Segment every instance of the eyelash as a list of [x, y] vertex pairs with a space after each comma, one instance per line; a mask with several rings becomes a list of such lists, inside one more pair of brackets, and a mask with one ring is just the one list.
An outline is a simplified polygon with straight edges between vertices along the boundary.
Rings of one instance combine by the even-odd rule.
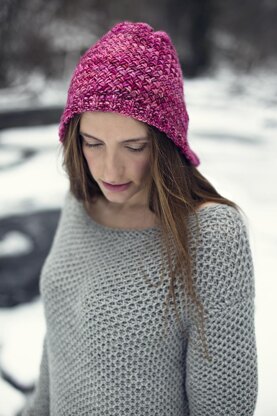
[[[143, 151], [146, 146], [145, 145], [140, 148], [136, 149], [128, 147], [125, 147], [128, 149], [133, 152], [139, 152]], [[85, 146], [90, 147], [88, 148], [92, 148], [97, 147], [102, 145], [100, 144], [91, 144], [84, 141]]]

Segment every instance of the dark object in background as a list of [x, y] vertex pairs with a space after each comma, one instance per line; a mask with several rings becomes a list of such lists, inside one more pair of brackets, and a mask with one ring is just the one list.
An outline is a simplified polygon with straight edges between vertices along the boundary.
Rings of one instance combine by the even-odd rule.
[[216, 0], [142, 0], [138, 2], [105, 0], [62, 0], [56, 1], [30, 0], [26, 2], [18, 0], [1, 0], [0, 15], [0, 88], [23, 86], [32, 74], [39, 74], [48, 79], [68, 80], [78, 57], [95, 41], [95, 36], [99, 37], [117, 22], [125, 20], [144, 21], [158, 30], [165, 30], [170, 34], [178, 52], [185, 76], [196, 76], [210, 69], [224, 58], [233, 68], [249, 70], [258, 67], [266, 67], [277, 57], [276, 32], [277, 4], [276, 0], [228, 0], [222, 1]]
[[63, 110], [63, 106], [48, 106], [50, 107], [29, 108], [8, 110], [0, 112], [0, 129], [6, 129], [12, 127], [38, 126], [58, 123]]
[[15, 306], [22, 303], [29, 302], [34, 298], [39, 295], [39, 277], [43, 263], [50, 249], [60, 214], [60, 210], [48, 210], [43, 211], [1, 218], [0, 221], [0, 307], [8, 307]]
[[212, 60], [212, 31], [215, 15], [213, 0], [189, 0], [184, 1], [176, 0], [166, 0], [165, 5], [166, 13], [163, 20], [163, 25], [171, 35], [174, 40], [178, 53], [184, 76], [191, 78], [198, 76], [210, 68]]

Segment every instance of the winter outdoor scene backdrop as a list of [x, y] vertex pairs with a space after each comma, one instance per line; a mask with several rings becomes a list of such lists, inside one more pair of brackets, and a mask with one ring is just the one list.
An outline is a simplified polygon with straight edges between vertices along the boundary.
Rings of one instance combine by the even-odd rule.
[[[61, 147], [58, 141], [58, 115], [65, 103], [70, 74], [81, 52], [116, 21], [125, 19], [146, 21], [170, 32], [170, 23], [175, 22], [181, 6], [179, 1], [156, 4], [149, 2], [149, 17], [136, 6], [124, 14], [122, 8], [127, 2], [120, 2], [117, 8], [108, 0], [91, 11], [94, 30], [89, 26], [87, 16], [88, 2], [81, 0], [75, 21], [68, 18], [76, 11], [73, 5], [65, 7], [65, 1], [58, 2], [60, 9], [51, 0], [45, 9], [41, 9], [41, 1], [30, 1], [29, 8], [19, 8], [20, 2], [5, 0], [1, 16], [2, 22], [0, 32], [9, 45], [14, 45], [11, 30], [14, 24], [25, 34], [20, 16], [42, 17], [42, 33], [47, 34], [45, 22], [49, 19], [54, 53], [46, 43], [47, 54], [57, 57], [60, 50], [63, 57], [57, 67], [63, 69], [61, 78], [56, 75], [57, 68], [51, 68], [50, 73], [31, 56], [20, 55], [15, 46], [11, 46], [11, 53], [2, 45], [0, 71], [0, 307], [0, 416], [18, 416], [38, 377], [45, 326], [42, 303], [38, 291], [39, 270], [50, 246], [68, 185], [67, 177], [61, 165]], [[276, 361], [277, 337], [275, 318], [277, 311], [276, 303], [277, 205], [277, 78], [277, 61], [269, 41], [276, 44], [277, 36], [273, 39], [268, 14], [263, 10], [269, 33], [259, 31], [265, 36], [263, 52], [261, 39], [253, 46], [256, 34], [251, 25], [247, 28], [247, 14], [228, 18], [215, 1], [210, 1], [208, 9], [202, 10], [202, 17], [217, 13], [218, 19], [212, 31], [206, 22], [206, 32], [211, 40], [204, 47], [210, 51], [197, 63], [193, 57], [193, 44], [187, 45], [191, 59], [186, 62], [186, 50], [184, 50], [184, 66], [190, 70], [184, 72], [184, 90], [190, 118], [189, 139], [191, 146], [200, 157], [199, 171], [208, 178], [221, 194], [237, 202], [246, 214], [255, 270], [256, 312], [255, 320], [258, 355], [259, 389], [255, 416], [276, 416], [277, 410], [275, 379], [277, 375]], [[258, 17], [261, 4], [271, 11], [272, 16], [277, 16], [273, 2], [252, 2], [250, 7], [247, 0], [241, 13], [251, 10], [253, 20]], [[17, 54], [20, 63], [29, 58], [30, 65], [12, 71]], [[40, 121], [32, 119], [31, 111], [41, 109]], [[44, 38], [39, 34], [37, 54], [41, 53]], [[53, 116], [43, 116], [44, 109], [56, 109]], [[190, 2], [186, 2], [185, 16], [191, 16]], [[153, 17], [159, 8], [164, 11], [159, 20]], [[179, 36], [171, 29], [178, 45], [183, 47]], [[237, 40], [236, 33], [243, 37], [242, 46]], [[3, 57], [9, 57], [10, 62], [3, 63]], [[102, 31], [96, 24], [98, 16]], [[226, 1], [226, 8], [230, 7], [230, 1]], [[223, 30], [224, 23], [229, 30]]]

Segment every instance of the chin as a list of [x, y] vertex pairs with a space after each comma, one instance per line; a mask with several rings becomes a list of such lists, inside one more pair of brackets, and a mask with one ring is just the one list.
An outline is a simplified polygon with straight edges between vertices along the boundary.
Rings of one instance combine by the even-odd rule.
[[119, 192], [110, 192], [103, 187], [104, 188], [101, 188], [102, 193], [107, 200], [111, 202], [125, 203], [129, 201], [137, 198], [138, 196], [137, 194], [142, 190], [140, 189], [130, 189], [131, 187], [130, 185], [130, 188], [125, 191]]

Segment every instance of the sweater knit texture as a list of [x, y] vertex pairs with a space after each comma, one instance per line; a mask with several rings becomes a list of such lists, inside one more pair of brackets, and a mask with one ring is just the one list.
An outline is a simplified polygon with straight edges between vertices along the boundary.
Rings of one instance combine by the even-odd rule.
[[[167, 314], [168, 327], [166, 331], [163, 317], [164, 303], [170, 281], [165, 278], [160, 286], [155, 286], [160, 280], [160, 269], [162, 260], [159, 228], [131, 229], [114, 228], [101, 224], [90, 218], [81, 203], [68, 191], [53, 243], [41, 273], [40, 288], [46, 321], [46, 333], [44, 339], [39, 378], [34, 392], [25, 405], [23, 416], [239, 416], [254, 415], [258, 389], [257, 358], [254, 318], [255, 314], [254, 269], [246, 224], [241, 214], [232, 207], [220, 204], [209, 205], [198, 209], [200, 237], [196, 245], [197, 221], [192, 213], [187, 221], [191, 232], [190, 249], [194, 260], [193, 275], [196, 289], [205, 310], [205, 333], [211, 361], [205, 359], [197, 326], [190, 312], [193, 308], [178, 282], [175, 286], [177, 307], [186, 332], [178, 324], [173, 306]], [[167, 277], [167, 267], [163, 273]]]

